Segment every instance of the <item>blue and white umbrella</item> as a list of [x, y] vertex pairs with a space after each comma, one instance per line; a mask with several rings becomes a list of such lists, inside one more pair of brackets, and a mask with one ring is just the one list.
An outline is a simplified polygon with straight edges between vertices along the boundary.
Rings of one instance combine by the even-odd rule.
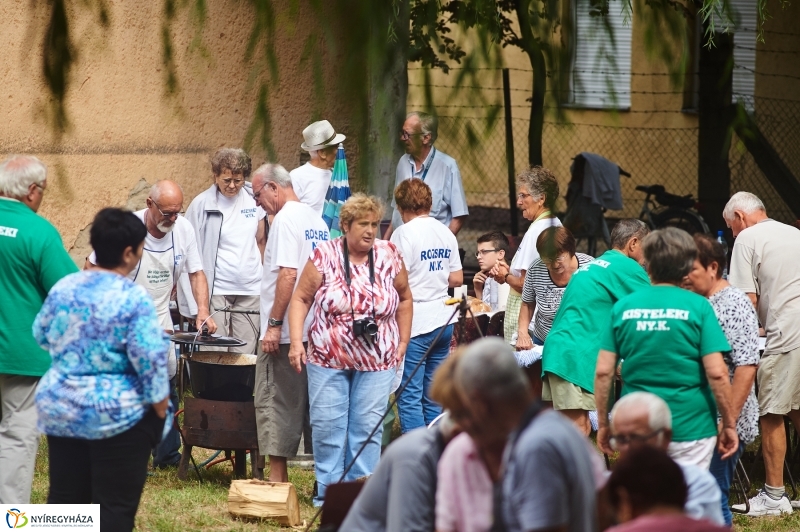
[[341, 142], [338, 147], [330, 185], [326, 197], [323, 212], [323, 219], [327, 225], [330, 231], [330, 238], [332, 239], [342, 235], [339, 220], [339, 215], [341, 207], [344, 203], [351, 195], [348, 172], [344, 149]]

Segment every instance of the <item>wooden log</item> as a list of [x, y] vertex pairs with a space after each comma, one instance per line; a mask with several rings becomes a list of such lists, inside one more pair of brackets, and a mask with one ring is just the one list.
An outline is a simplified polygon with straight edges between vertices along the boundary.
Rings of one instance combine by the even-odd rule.
[[295, 488], [292, 483], [278, 483], [255, 480], [233, 480], [229, 489], [228, 504], [229, 513], [236, 517], [272, 519], [285, 526], [298, 526], [301, 522], [299, 504]]

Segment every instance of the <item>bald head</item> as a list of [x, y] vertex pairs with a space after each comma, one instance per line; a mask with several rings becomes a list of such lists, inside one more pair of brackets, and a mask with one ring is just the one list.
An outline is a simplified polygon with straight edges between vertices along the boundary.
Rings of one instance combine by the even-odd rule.
[[183, 209], [183, 193], [181, 187], [175, 182], [168, 180], [162, 180], [157, 182], [151, 187], [149, 196], [147, 200], [147, 211], [145, 219], [145, 224], [149, 232], [157, 238], [161, 238], [173, 229], [179, 214]]
[[183, 200], [183, 192], [181, 186], [170, 180], [159, 180], [151, 187], [149, 197], [161, 206], [162, 203], [167, 204], [167, 203], [172, 204], [179, 203], [182, 208]]

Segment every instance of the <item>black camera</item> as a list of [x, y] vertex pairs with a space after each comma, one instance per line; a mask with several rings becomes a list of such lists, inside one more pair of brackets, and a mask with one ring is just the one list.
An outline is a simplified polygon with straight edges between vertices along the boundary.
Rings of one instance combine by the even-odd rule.
[[363, 318], [353, 321], [353, 331], [355, 337], [361, 336], [370, 341], [374, 341], [378, 333], [378, 326], [375, 320], [370, 317]]

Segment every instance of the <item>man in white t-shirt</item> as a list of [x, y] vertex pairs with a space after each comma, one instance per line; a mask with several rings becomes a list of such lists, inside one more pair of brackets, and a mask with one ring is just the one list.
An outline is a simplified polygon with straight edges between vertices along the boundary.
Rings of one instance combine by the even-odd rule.
[[[748, 516], [776, 515], [793, 512], [793, 506], [785, 492], [783, 474], [786, 446], [786, 434], [784, 428], [784, 416], [788, 416], [796, 428], [800, 431], [800, 380], [797, 375], [800, 370], [800, 231], [793, 227], [770, 219], [761, 200], [752, 193], [738, 192], [732, 196], [723, 211], [723, 217], [736, 239], [732, 253], [728, 281], [748, 295], [756, 309], [759, 320], [766, 333], [766, 346], [757, 369], [758, 398], [765, 470], [765, 484], [763, 489], [751, 499]], [[733, 507], [744, 510], [743, 504]]]
[[[206, 348], [210, 350], [255, 353], [259, 335], [258, 325], [259, 321], [254, 315], [258, 312], [263, 252], [266, 241], [266, 213], [256, 205], [251, 185], [247, 180], [251, 172], [251, 159], [243, 149], [224, 148], [217, 151], [211, 159], [213, 185], [192, 200], [185, 217], [194, 228], [210, 290], [210, 307], [212, 311], [226, 308], [253, 313], [253, 315], [240, 312], [226, 313], [217, 316], [218, 321], [222, 318], [224, 335], [239, 338], [246, 342], [245, 346], [230, 348]], [[180, 295], [181, 302], [186, 301], [188, 308], [181, 307], [191, 314], [196, 304], [189, 291], [187, 279], [182, 279]]]
[[480, 270], [473, 278], [473, 285], [475, 292], [475, 297], [488, 304], [493, 312], [498, 311], [506, 303], [498, 298], [500, 285], [489, 275], [489, 271], [498, 263], [505, 263], [505, 258], [509, 250], [509, 240], [502, 232], [495, 231], [481, 235], [477, 240], [477, 247], [476, 256]]
[[[186, 271], [193, 296], [198, 303], [196, 322], [198, 329], [205, 325], [213, 334], [218, 327], [209, 315], [207, 282], [198, 250], [194, 230], [189, 222], [180, 215], [183, 205], [183, 192], [177, 183], [166, 179], [153, 184], [146, 202], [147, 208], [134, 213], [145, 225], [147, 229], [141, 261], [127, 277], [144, 288], [153, 299], [160, 322], [165, 331], [173, 332], [173, 325], [169, 307], [170, 297], [180, 275]], [[156, 468], [176, 465], [180, 459], [180, 438], [173, 428], [156, 449], [153, 464]], [[171, 382], [171, 399], [173, 410], [177, 410], [178, 398], [175, 392], [175, 380], [177, 369], [174, 345], [170, 344], [168, 354], [168, 371]], [[97, 263], [93, 252], [88, 259], [92, 265]]]
[[[305, 448], [310, 448], [309, 402], [306, 368], [299, 373], [292, 368], [288, 356], [290, 343], [288, 321], [288, 306], [302, 271], [316, 246], [321, 242], [329, 240], [329, 231], [321, 217], [316, 215], [311, 207], [300, 202], [293, 190], [291, 176], [281, 165], [265, 163], [254, 172], [253, 183], [254, 195], [258, 204], [273, 218], [264, 257], [261, 291], [261, 348], [257, 358], [255, 392], [256, 418], [260, 453], [269, 456], [270, 466], [269, 480], [273, 482], [288, 482], [287, 459], [296, 455], [301, 438], [306, 427]], [[314, 313], [309, 311], [302, 341], [307, 342], [306, 332]]]
[[309, 153], [310, 161], [290, 172], [293, 189], [300, 202], [308, 205], [321, 217], [323, 213], [324, 202], [330, 185], [338, 144], [346, 139], [345, 135], [336, 133], [332, 125], [326, 119], [311, 124], [303, 130], [304, 141], [300, 148]]

